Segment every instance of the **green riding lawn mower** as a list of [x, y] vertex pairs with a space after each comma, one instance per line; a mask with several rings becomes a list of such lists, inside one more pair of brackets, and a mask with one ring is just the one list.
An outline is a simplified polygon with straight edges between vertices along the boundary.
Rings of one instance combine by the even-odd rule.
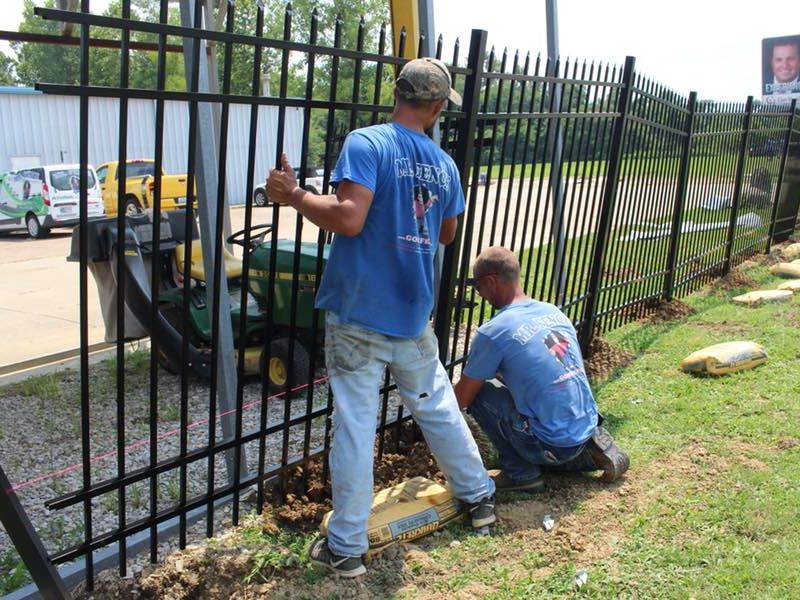
[[[96, 280], [106, 327], [106, 341], [116, 341], [116, 291], [121, 278], [125, 278], [125, 339], [136, 339], [148, 335], [156, 338], [159, 364], [171, 373], [179, 372], [184, 358], [191, 371], [202, 378], [210, 377], [211, 365], [212, 317], [209, 300], [211, 277], [205, 273], [201, 247], [196, 225], [193, 220], [189, 274], [184, 272], [188, 237], [184, 210], [162, 213], [159, 242], [160, 289], [156, 295], [158, 308], [154, 319], [152, 315], [153, 296], [150, 287], [154, 248], [152, 214], [127, 216], [124, 236], [118, 236], [116, 219], [105, 219], [88, 223], [90, 268]], [[266, 377], [272, 392], [285, 391], [290, 384], [295, 390], [308, 383], [312, 362], [317, 365], [319, 357], [311, 354], [316, 348], [322, 348], [321, 339], [324, 329], [324, 315], [320, 312], [314, 325], [314, 299], [317, 275], [318, 247], [316, 243], [299, 243], [298, 270], [294, 276], [296, 242], [280, 238], [274, 248], [270, 238], [271, 224], [252, 226], [247, 245], [245, 229], [228, 237], [228, 243], [240, 246], [249, 256], [249, 269], [245, 334], [241, 337], [243, 262], [224, 249], [224, 271], [228, 284], [231, 323], [236, 353], [244, 352], [245, 375]], [[183, 355], [184, 303], [188, 303], [188, 353]], [[79, 255], [78, 228], [73, 232], [71, 260], [76, 261]], [[117, 273], [117, 255], [123, 253], [124, 272]], [[271, 278], [273, 282], [271, 324], [268, 314]], [[329, 246], [324, 246], [322, 254], [323, 268], [327, 261]], [[271, 277], [270, 266], [274, 253], [275, 273]], [[185, 277], [189, 278], [188, 293], [185, 289]]]

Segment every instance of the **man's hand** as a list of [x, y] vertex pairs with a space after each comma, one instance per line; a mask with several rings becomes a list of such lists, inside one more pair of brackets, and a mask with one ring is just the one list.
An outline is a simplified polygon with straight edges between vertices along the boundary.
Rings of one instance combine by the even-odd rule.
[[272, 169], [269, 174], [266, 190], [268, 198], [276, 202], [283, 204], [290, 204], [294, 193], [299, 189], [294, 172], [285, 153], [281, 153], [281, 169]]

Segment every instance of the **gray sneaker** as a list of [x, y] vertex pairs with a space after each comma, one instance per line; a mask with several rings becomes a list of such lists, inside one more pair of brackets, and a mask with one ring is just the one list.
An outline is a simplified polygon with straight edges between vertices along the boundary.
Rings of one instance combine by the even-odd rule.
[[492, 495], [486, 497], [475, 503], [462, 502], [471, 519], [472, 527], [476, 529], [493, 524], [496, 520], [495, 509], [495, 497]]
[[308, 555], [311, 562], [315, 564], [326, 568], [332, 572], [342, 577], [350, 578], [365, 574], [366, 570], [361, 557], [338, 556], [329, 549], [326, 538], [318, 538], [310, 544], [308, 551]]
[[613, 438], [609, 432], [603, 427], [597, 427], [591, 438], [586, 445], [586, 449], [589, 453], [598, 468], [603, 470], [602, 480], [610, 482], [615, 480], [622, 476], [629, 468], [629, 458], [614, 442]]
[[541, 492], [544, 488], [544, 481], [541, 476], [529, 479], [518, 480], [512, 479], [506, 475], [504, 471], [501, 470], [493, 475], [490, 474], [495, 484], [497, 490], [502, 491], [521, 491], [531, 493]]

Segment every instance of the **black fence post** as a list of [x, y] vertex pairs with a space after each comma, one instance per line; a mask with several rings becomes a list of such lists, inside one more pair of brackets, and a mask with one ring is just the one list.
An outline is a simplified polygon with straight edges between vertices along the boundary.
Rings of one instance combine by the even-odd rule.
[[746, 160], [749, 141], [753, 110], [753, 96], [748, 96], [745, 109], [742, 140], [741, 138], [739, 157], [735, 178], [735, 184], [732, 202], [730, 221], [727, 234], [725, 258], [722, 275], [726, 275], [730, 271], [733, 255], [733, 248], [735, 240], [736, 225], [738, 216], [744, 172], [744, 165]]
[[688, 176], [696, 109], [697, 92], [693, 91], [689, 95], [687, 108], [688, 112], [685, 127], [686, 136], [682, 150], [679, 178], [673, 212], [673, 218], [670, 243], [667, 262], [667, 271], [665, 275], [663, 289], [663, 297], [667, 300], [672, 300], [679, 242], [688, 186]]
[[[466, 194], [475, 147], [475, 134], [477, 127], [480, 91], [488, 33], [483, 30], [472, 30], [468, 62], [469, 73], [465, 80], [462, 110], [465, 115], [458, 130], [458, 144], [456, 148], [454, 160], [461, 176], [461, 186]], [[438, 341], [440, 358], [444, 364], [447, 360], [454, 298], [454, 286], [460, 257], [459, 253], [464, 229], [464, 213], [458, 219], [457, 233], [454, 242], [445, 247], [439, 294], [436, 311], [434, 328]], [[472, 218], [471, 214], [466, 218]]]
[[780, 201], [784, 174], [789, 152], [789, 147], [794, 124], [796, 108], [797, 108], [797, 100], [793, 99], [791, 102], [786, 136], [784, 145], [776, 188], [773, 200], [773, 206], [771, 214], [768, 238], [766, 242], [765, 254], [769, 254], [773, 241], [775, 230], [778, 208]]
[[623, 87], [618, 97], [616, 115], [613, 129], [602, 202], [600, 219], [595, 237], [595, 244], [587, 292], [587, 297], [581, 321], [580, 341], [581, 347], [585, 353], [593, 336], [596, 318], [602, 274], [603, 261], [613, 218], [614, 207], [617, 194], [622, 156], [623, 139], [633, 86], [635, 58], [629, 55], [625, 61], [622, 83]]
[[0, 464], [0, 521], [27, 568], [40, 593], [45, 600], [58, 600], [72, 598], [57, 571], [50, 561], [47, 552], [14, 491]]

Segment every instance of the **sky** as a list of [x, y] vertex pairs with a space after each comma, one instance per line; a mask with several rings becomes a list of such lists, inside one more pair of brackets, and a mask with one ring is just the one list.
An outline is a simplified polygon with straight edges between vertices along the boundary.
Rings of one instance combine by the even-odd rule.
[[[796, 0], [771, 0], [761, 5], [754, 5], [735, 0], [562, 0], [558, 4], [559, 49], [561, 57], [582, 58], [622, 65], [627, 55], [635, 56], [637, 71], [683, 95], [696, 90], [702, 99], [743, 102], [748, 95], [760, 96], [761, 85], [761, 42], [763, 38], [800, 34], [800, 3]], [[433, 3], [436, 34], [443, 33], [447, 47], [457, 36], [467, 44], [472, 27], [489, 31], [489, 45], [546, 55], [545, 0], [428, 0]], [[23, 0], [3, 0], [0, 15], [0, 30], [17, 30], [22, 13]], [[106, 8], [109, 0], [91, 0], [91, 11], [100, 13]]]

